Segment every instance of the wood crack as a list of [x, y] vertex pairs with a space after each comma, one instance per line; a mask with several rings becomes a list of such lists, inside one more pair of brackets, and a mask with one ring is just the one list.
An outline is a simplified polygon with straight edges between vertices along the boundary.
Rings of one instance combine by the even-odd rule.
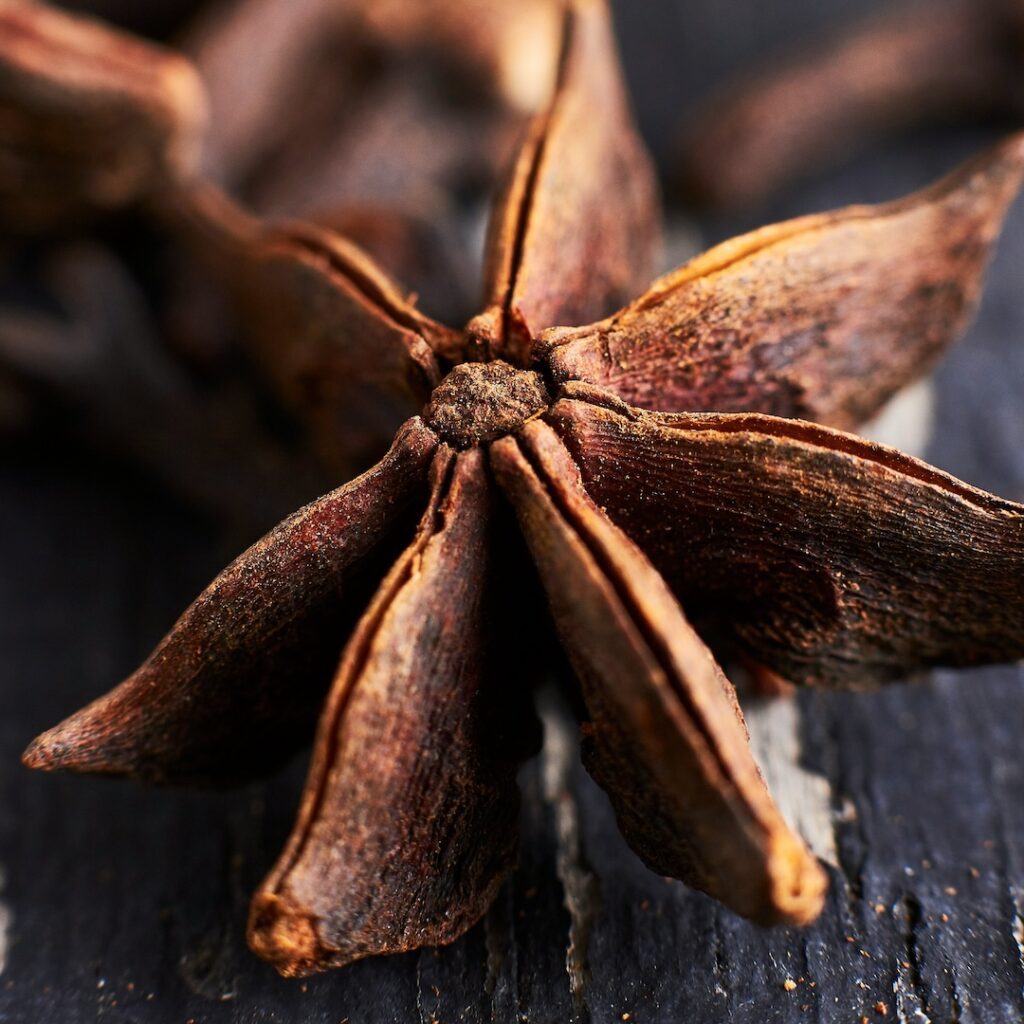
[[544, 726], [543, 771], [544, 798], [552, 809], [557, 845], [556, 872], [563, 889], [563, 903], [570, 917], [566, 958], [566, 969], [576, 1022], [589, 1024], [591, 1018], [586, 999], [589, 976], [588, 956], [590, 941], [601, 905], [601, 885], [583, 851], [579, 807], [572, 786], [572, 776], [576, 759], [576, 746], [565, 710], [551, 692], [545, 691], [539, 699], [539, 712]]
[[[484, 994], [490, 1005], [490, 1024], [502, 1024], [503, 1005], [510, 1001], [503, 989], [514, 986], [516, 975], [516, 938], [510, 905], [512, 898], [511, 883], [507, 883], [484, 918], [485, 961], [484, 966]], [[518, 993], [513, 993], [514, 1002], [519, 1003]], [[504, 978], [509, 980], [503, 984]]]
[[[1010, 926], [1010, 937], [1017, 951], [1017, 962], [1021, 973], [1020, 998], [1024, 1004], [1024, 899], [1020, 890], [1012, 881], [1012, 870], [1005, 818], [1001, 802], [997, 799], [994, 813], [996, 850], [1000, 876], [1007, 881], [1005, 889], [1007, 916]], [[989, 767], [990, 777], [994, 772], [994, 767], [990, 762]]]
[[893, 987], [896, 998], [896, 1011], [901, 1024], [932, 1024], [934, 1011], [931, 1006], [919, 944], [919, 933], [924, 924], [924, 916], [920, 901], [914, 892], [908, 892], [902, 898], [899, 905], [900, 911], [895, 917], [903, 926], [903, 936], [905, 957], [898, 965]]
[[416, 985], [416, 1007], [419, 1024], [438, 1024], [431, 1013], [429, 1015], [423, 1002], [424, 990], [422, 972], [422, 966], [423, 958], [430, 955], [429, 951], [424, 950], [419, 952], [416, 959], [415, 979]]
[[850, 795], [855, 790], [848, 786], [842, 764], [842, 739], [838, 720], [830, 716], [825, 726], [826, 738], [825, 774], [832, 793], [832, 821], [837, 865], [846, 883], [847, 901], [851, 905], [863, 897], [863, 874], [868, 845], [860, 820], [860, 814]]
[[[13, 927], [14, 915], [7, 903], [0, 900], [0, 975], [2, 975], [7, 965], [11, 932]], [[6, 875], [4, 869], [0, 865], [0, 894], [1, 896], [6, 884]]]

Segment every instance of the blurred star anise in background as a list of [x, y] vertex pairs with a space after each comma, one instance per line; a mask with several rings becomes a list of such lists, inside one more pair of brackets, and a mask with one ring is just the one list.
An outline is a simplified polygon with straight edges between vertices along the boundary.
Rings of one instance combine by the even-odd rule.
[[[201, 172], [254, 210], [280, 217], [299, 215], [354, 240], [416, 295], [422, 308], [453, 321], [468, 315], [476, 286], [471, 253], [499, 165], [508, 157], [519, 126], [550, 88], [558, 36], [556, 5], [547, 0], [511, 5], [491, 0], [463, 4], [333, 0], [234, 3], [78, 4], [71, 6], [159, 39], [172, 38], [195, 62], [195, 71], [167, 50], [138, 45], [122, 34], [111, 47], [99, 22], [65, 20], [56, 8], [4, 3], [7, 61], [0, 69], [0, 222], [5, 240], [0, 245], [0, 428], [8, 438], [61, 438], [133, 462], [203, 510], [252, 534], [325, 488], [323, 475], [297, 428], [249, 369], [234, 312], [188, 253], [168, 244], [146, 213], [160, 187], [157, 150], [166, 142], [168, 163], [185, 175]], [[27, 111], [36, 100], [47, 104], [48, 124], [35, 125]]]

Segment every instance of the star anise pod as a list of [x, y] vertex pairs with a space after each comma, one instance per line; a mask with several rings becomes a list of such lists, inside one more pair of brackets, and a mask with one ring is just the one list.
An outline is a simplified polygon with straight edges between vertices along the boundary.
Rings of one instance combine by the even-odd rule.
[[[915, 459], [834, 428], [854, 425], [929, 366], [966, 321], [1002, 217], [1024, 174], [1024, 138], [1013, 138], [923, 193], [893, 203], [803, 218], [727, 242], [663, 278], [609, 317], [641, 287], [657, 233], [654, 176], [629, 116], [605, 5], [597, 0], [567, 0], [557, 86], [548, 107], [532, 124], [496, 205], [487, 250], [487, 309], [459, 333], [422, 316], [361, 252], [323, 228], [266, 226], [233, 210], [206, 188], [179, 181], [165, 205], [217, 250], [213, 258], [255, 320], [264, 361], [339, 451], [363, 447], [405, 406], [422, 409], [400, 426], [389, 451], [368, 472], [296, 513], [228, 567], [185, 612], [147, 661], [119, 687], [36, 740], [24, 755], [27, 765], [172, 781], [232, 781], [268, 771], [320, 722], [301, 811], [285, 852], [252, 901], [250, 944], [284, 974], [305, 974], [367, 956], [452, 941], [484, 914], [515, 855], [516, 763], [528, 744], [520, 710], [544, 636], [505, 503], [514, 510], [582, 695], [585, 763], [611, 797], [624, 836], [653, 870], [687, 881], [757, 922], [807, 923], [821, 911], [827, 876], [775, 809], [752, 756], [736, 693], [710, 649], [734, 650], [799, 684], [859, 685], [899, 678], [923, 666], [1009, 660], [1024, 654], [1024, 507], [981, 492]], [[368, 574], [405, 543], [371, 599], [363, 595]]]
[[985, 118], [1010, 118], [1019, 123], [1024, 109], [1020, 80], [1024, 62], [1024, 5], [1018, 0], [944, 0], [939, 4], [918, 2], [886, 8], [832, 38], [806, 45], [801, 53], [729, 85], [702, 107], [683, 133], [680, 176], [687, 191], [705, 201], [724, 206], [760, 200], [782, 185], [859, 150], [872, 141], [918, 124]]
[[[125, 218], [110, 231], [97, 215], [147, 195], [168, 175], [191, 175], [217, 157], [225, 125], [224, 103], [240, 101], [239, 82], [260, 102], [281, 61], [255, 76], [243, 44], [266, 37], [293, 74], [309, 55], [264, 27], [277, 10], [276, 27], [324, 40], [324, 24], [309, 25], [310, 11], [252, 1], [233, 7], [228, 25], [201, 34], [208, 50], [235, 67], [233, 91], [220, 75], [199, 85], [193, 68], [174, 54], [40, 4], [11, 0], [0, 4], [0, 221], [9, 234], [0, 258], [0, 423], [4, 437], [62, 431], [139, 466], [216, 518], [243, 526], [250, 539], [321, 488], [310, 490], [310, 457], [281, 441], [259, 416], [261, 399], [237, 373], [232, 334], [218, 289], [173, 249], [153, 257], [135, 282], [126, 268], [138, 259], [139, 218]], [[425, 298], [436, 312], [461, 318], [469, 307], [467, 281], [449, 222], [352, 200], [318, 214], [318, 219], [345, 233]], [[439, 196], [442, 182], [427, 182], [424, 160], [406, 160], [401, 182], [406, 194]], [[310, 6], [333, 25], [374, 10], [380, 0], [349, 4], [320, 0]], [[66, 243], [65, 231], [96, 226], [102, 241]], [[353, 193], [353, 179], [374, 179], [349, 150], [347, 193]], [[326, 177], [313, 152], [303, 153], [302, 170]], [[372, 89], [354, 105], [364, 121], [377, 94]], [[204, 106], [213, 106], [212, 130], [200, 137]], [[328, 78], [320, 67], [322, 88], [345, 80], [343, 70]], [[498, 101], [474, 114], [477, 131]], [[520, 56], [501, 65], [506, 75], [524, 63]], [[403, 48], [416, 48], [415, 32], [409, 30]], [[437, 112], [431, 138], [438, 138]], [[254, 127], [241, 117], [241, 131]]]

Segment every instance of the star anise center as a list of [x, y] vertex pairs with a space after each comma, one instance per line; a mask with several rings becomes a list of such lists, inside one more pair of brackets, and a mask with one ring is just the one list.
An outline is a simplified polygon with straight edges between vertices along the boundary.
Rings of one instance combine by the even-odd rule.
[[527, 421], [550, 406], [551, 399], [541, 375], [534, 371], [519, 369], [502, 360], [483, 363], [465, 363], [455, 366], [434, 391], [424, 413], [425, 420], [438, 435], [453, 447], [461, 449], [496, 440], [519, 429]]

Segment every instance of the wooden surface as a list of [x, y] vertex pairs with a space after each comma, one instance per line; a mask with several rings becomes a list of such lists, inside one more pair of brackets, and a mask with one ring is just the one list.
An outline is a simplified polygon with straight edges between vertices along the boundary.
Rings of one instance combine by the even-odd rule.
[[[756, 716], [758, 739], [772, 752], [771, 775], [824, 854], [835, 858], [824, 919], [805, 932], [758, 930], [676, 883], [653, 876], [630, 854], [617, 834], [607, 802], [579, 768], [572, 738], [551, 714], [545, 755], [524, 771], [523, 849], [519, 868], [486, 920], [453, 947], [360, 964], [307, 982], [281, 980], [244, 949], [246, 899], [285, 839], [303, 776], [302, 763], [265, 785], [219, 794], [144, 789], [130, 784], [37, 775], [21, 769], [16, 757], [34, 733], [108, 687], [136, 664], [234, 547], [168, 497], [118, 468], [74, 453], [8, 449], [0, 468], [0, 1021], [36, 1024], [89, 1022], [377, 1024], [381, 1022], [715, 1022], [850, 1021], [1013, 1022], [1024, 1018], [1024, 759], [1024, 673], [1019, 666], [940, 674], [868, 696], [808, 693]], [[936, 379], [934, 433], [926, 454], [942, 467], [1008, 497], [1024, 500], [1024, 205], [1017, 203], [996, 259], [981, 316]], [[649, 137], [662, 154], [672, 90], [697, 92], [761, 50], [797, 35], [801, 27], [854, 15], [864, 2], [755, 4], [677, 3], [620, 4], [625, 50]], [[992, 135], [933, 133], [889, 146], [741, 218], [680, 226], [678, 248], [708, 243], [764, 220], [853, 201], [888, 198], [935, 176]]]

